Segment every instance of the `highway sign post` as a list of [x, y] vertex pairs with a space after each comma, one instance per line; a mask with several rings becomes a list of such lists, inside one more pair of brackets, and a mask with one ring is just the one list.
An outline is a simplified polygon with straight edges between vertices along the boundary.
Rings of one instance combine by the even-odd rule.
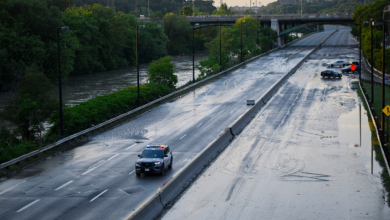
[[[389, 133], [388, 135], [389, 131], [389, 119], [388, 121], [390, 114], [390, 107], [388, 104], [386, 107], [382, 109], [382, 112], [388, 116], [387, 119], [386, 128], [387, 126], [386, 130], [387, 132], [387, 136], [386, 139], [387, 137], [387, 142], [389, 141], [388, 139]], [[382, 127], [384, 127], [383, 124]]]
[[356, 69], [356, 65], [355, 64], [351, 64], [350, 69], [353, 71], [357, 70]]

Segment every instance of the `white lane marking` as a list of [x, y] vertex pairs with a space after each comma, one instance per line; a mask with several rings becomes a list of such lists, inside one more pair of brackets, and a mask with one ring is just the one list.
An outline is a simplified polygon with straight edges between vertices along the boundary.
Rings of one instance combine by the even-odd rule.
[[127, 148], [124, 150], [127, 150], [131, 148], [135, 145], [135, 143], [131, 145]]
[[226, 105], [225, 107], [224, 105], [222, 109], [226, 108]]
[[97, 168], [101, 166], [101, 165], [106, 163], [112, 159], [118, 156], [119, 156], [119, 154], [115, 154], [115, 155], [111, 157], [106, 160], [102, 160], [95, 164], [96, 165], [91, 166], [92, 168], [81, 174], [83, 175], [87, 174]]
[[109, 161], [114, 158], [120, 155], [118, 154], [117, 154], [113, 156], [108, 159], [108, 161]]
[[88, 170], [81, 175], [83, 175], [87, 174], [97, 168], [98, 167], [94, 167], [94, 168]]
[[186, 134], [180, 138], [180, 140], [184, 138], [184, 137], [188, 135]]
[[72, 183], [74, 181], [68, 181], [68, 182], [55, 189], [55, 191], [56, 191]]
[[92, 202], [93, 201], [103, 194], [109, 190], [107, 189], [101, 193], [89, 201]]
[[203, 123], [200, 123], [197, 127], [201, 126]]
[[210, 116], [211, 118], [215, 116], [215, 114], [214, 114]]
[[20, 212], [26, 209], [36, 203], [40, 201], [40, 199], [38, 199], [25, 206], [17, 211], [18, 212]]
[[19, 183], [1, 192], [0, 195], [1, 195], [6, 192], [10, 190], [23, 183], [27, 181], [26, 180], [24, 181]]
[[134, 169], [133, 171], [128, 174], [130, 175], [136, 171]]

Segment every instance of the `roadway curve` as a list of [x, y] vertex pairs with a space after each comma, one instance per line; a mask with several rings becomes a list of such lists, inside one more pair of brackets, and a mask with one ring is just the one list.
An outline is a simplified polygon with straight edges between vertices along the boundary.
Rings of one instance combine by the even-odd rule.
[[[321, 64], [341, 58], [350, 62], [358, 59], [358, 51], [352, 48], [324, 48], [316, 52], [289, 80], [243, 131], [199, 178], [162, 218], [167, 220], [182, 219], [388, 219], [390, 211], [384, 199], [384, 192], [378, 175], [371, 175], [357, 152], [356, 139], [350, 140], [351, 133], [340, 133], [342, 124], [338, 121], [342, 115], [346, 115], [357, 108], [360, 101], [355, 91], [350, 88], [351, 78], [344, 74], [343, 79], [322, 78], [319, 73], [327, 68]], [[350, 35], [344, 27], [335, 38], [329, 38], [332, 45], [345, 45]]]
[[[319, 43], [334, 30], [326, 28], [326, 31], [312, 35], [303, 40], [310, 46], [288, 47], [256, 60], [193, 91], [184, 96], [163, 104], [136, 118], [105, 132], [89, 138], [89, 142], [71, 150], [67, 151], [48, 158], [25, 169], [11, 178], [4, 180], [0, 183], [0, 219], [123, 219], [130, 215], [153, 195], [166, 183], [211, 142], [229, 125], [248, 109], [246, 99], [257, 99], [273, 84], [283, 75], [292, 68]], [[158, 143], [169, 144], [173, 152], [174, 160], [173, 169], [166, 172], [164, 176], [151, 175], [136, 177], [134, 170], [134, 162], [146, 144]]]

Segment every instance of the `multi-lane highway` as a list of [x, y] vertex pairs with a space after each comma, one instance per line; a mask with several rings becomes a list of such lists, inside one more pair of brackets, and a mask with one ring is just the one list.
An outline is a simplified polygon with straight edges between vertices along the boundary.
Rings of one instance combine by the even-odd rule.
[[[363, 146], [359, 144], [358, 133], [354, 134], [348, 131], [356, 130], [355, 126], [340, 123], [340, 119], [359, 108], [360, 100], [350, 86], [351, 78], [344, 74], [343, 79], [322, 78], [319, 73], [328, 68], [321, 64], [339, 59], [351, 62], [358, 59], [358, 51], [353, 48], [342, 47], [347, 42], [351, 42], [349, 30], [342, 27], [335, 37], [330, 37], [327, 43], [340, 47], [336, 48], [324, 47], [311, 56], [257, 115], [238, 137], [234, 140], [206, 171], [201, 175], [161, 219], [336, 219], [389, 219], [390, 210], [385, 200], [385, 195], [379, 175], [372, 175], [362, 159], [360, 148], [370, 149], [371, 139], [369, 130]], [[367, 116], [363, 116], [367, 125]]]
[[[325, 32], [317, 33], [302, 40], [294, 47], [288, 47], [256, 60], [197, 89], [183, 96], [159, 106], [145, 113], [134, 119], [98, 135], [90, 137], [89, 142], [76, 148], [46, 159], [27, 168], [10, 178], [0, 182], [0, 219], [122, 219], [129, 216], [153, 195], [222, 132], [228, 126], [249, 108], [246, 104], [246, 100], [259, 98], [273, 84], [333, 31], [333, 28], [326, 28]], [[167, 171], [164, 176], [148, 175], [137, 177], [134, 172], [134, 162], [147, 144], [169, 144], [173, 152], [174, 161], [173, 169]], [[288, 99], [280, 102], [282, 109], [289, 105]], [[282, 111], [277, 110], [278, 114], [275, 120], [280, 120], [283, 115]], [[278, 121], [269, 124], [269, 129], [278, 126]], [[309, 76], [312, 70], [316, 70], [316, 64], [311, 69], [306, 69]], [[289, 96], [295, 94], [296, 90], [291, 90]], [[307, 75], [302, 83], [308, 80]]]

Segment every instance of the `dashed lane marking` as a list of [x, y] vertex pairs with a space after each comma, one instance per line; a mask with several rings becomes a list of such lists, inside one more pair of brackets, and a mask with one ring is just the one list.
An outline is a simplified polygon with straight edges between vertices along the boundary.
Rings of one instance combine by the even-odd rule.
[[103, 194], [109, 190], [107, 189], [101, 193], [89, 201], [92, 202], [93, 201]]
[[68, 181], [68, 182], [55, 189], [55, 191], [56, 191], [72, 183], [74, 181]]
[[131, 148], [135, 145], [137, 145], [135, 143], [131, 145], [127, 148], [124, 150], [127, 150]]
[[186, 134], [180, 138], [180, 140], [187, 136], [187, 134]]
[[201, 123], [196, 127], [200, 127], [203, 123]]
[[20, 212], [26, 209], [36, 203], [40, 201], [40, 199], [38, 199], [25, 206], [17, 211], [18, 212]]
[[134, 169], [133, 171], [128, 174], [130, 175], [136, 171]]
[[119, 156], [119, 154], [115, 154], [115, 155], [109, 158], [108, 161], [109, 161], [118, 156]]
[[1, 192], [0, 191], [0, 195], [1, 195], [10, 190], [25, 182], [26, 182], [26, 180], [24, 181], [19, 183]]

